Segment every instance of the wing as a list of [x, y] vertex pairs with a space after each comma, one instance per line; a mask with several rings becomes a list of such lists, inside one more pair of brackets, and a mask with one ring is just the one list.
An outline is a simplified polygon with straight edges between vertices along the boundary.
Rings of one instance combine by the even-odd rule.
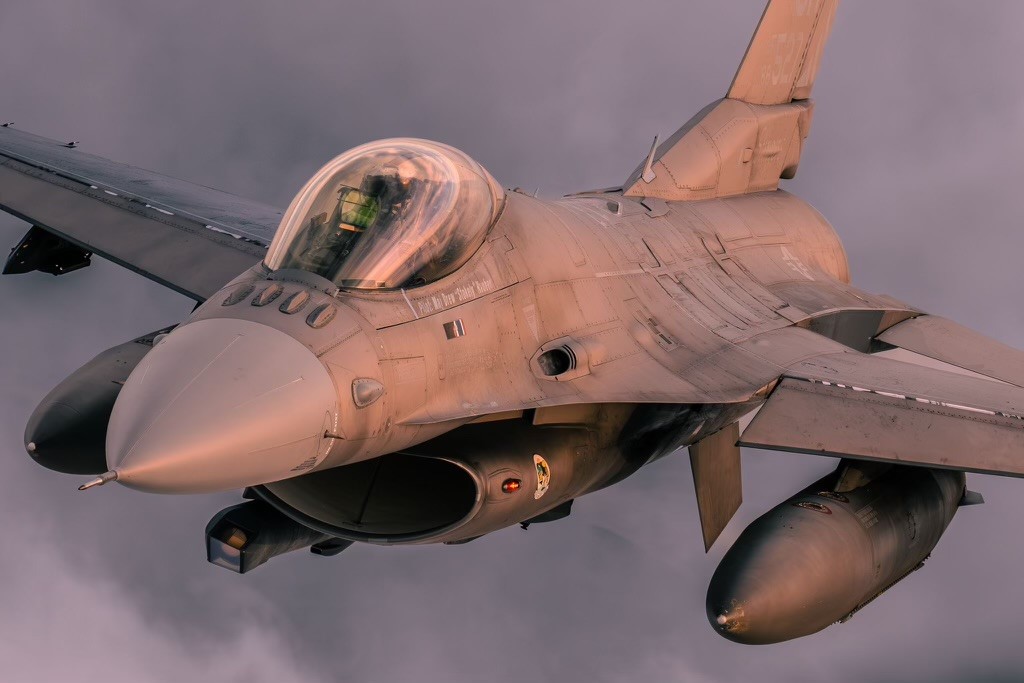
[[78, 246], [109, 259], [192, 298], [201, 301], [262, 258], [282, 215], [279, 210], [259, 203], [82, 152], [66, 144], [6, 127], [0, 127], [0, 208]]
[[[851, 351], [844, 353], [825, 353], [790, 365], [739, 441], [740, 445], [771, 449], [848, 457], [1024, 477], [1024, 389], [1014, 385]], [[1020, 365], [1022, 353], [1002, 346], [1004, 352], [1016, 353], [1014, 369]], [[974, 365], [976, 356], [968, 355], [959, 365]], [[996, 368], [988, 368], [993, 376], [1003, 374]]]

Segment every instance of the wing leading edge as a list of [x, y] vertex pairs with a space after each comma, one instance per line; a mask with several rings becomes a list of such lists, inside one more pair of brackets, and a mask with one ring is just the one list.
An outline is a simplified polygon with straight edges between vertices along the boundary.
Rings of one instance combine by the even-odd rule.
[[192, 298], [201, 301], [262, 258], [282, 215], [277, 208], [85, 153], [59, 142], [6, 127], [0, 127], [0, 208], [88, 250], [109, 259]]

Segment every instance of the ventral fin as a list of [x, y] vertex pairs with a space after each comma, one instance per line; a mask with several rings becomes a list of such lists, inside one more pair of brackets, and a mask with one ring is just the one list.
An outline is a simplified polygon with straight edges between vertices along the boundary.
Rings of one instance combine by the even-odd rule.
[[689, 446], [689, 452], [705, 549], [706, 553], [726, 526], [742, 502], [742, 489], [740, 451], [737, 442], [739, 438], [739, 423], [735, 423]]

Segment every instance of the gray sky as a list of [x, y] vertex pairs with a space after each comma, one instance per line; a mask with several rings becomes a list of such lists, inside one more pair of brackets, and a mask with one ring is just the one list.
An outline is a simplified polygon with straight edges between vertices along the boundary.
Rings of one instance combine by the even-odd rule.
[[[522, 531], [514, 527], [461, 547], [354, 548], [331, 560], [294, 553], [241, 578], [206, 564], [202, 542], [204, 523], [235, 496], [154, 497], [113, 485], [85, 496], [74, 491], [81, 479], [36, 468], [21, 449], [23, 427], [32, 409], [53, 385], [101, 350], [183, 318], [191, 302], [115, 266], [96, 260], [91, 268], [59, 278], [38, 274], [0, 278], [0, 595], [0, 678], [4, 681], [491, 681], [732, 681], [749, 678], [798, 682], [1016, 681], [1024, 678], [1022, 482], [970, 476], [989, 504], [960, 512], [927, 565], [848, 623], [785, 645], [749, 648], [726, 642], [707, 626], [703, 604], [707, 583], [721, 555], [749, 521], [834, 466], [811, 456], [749, 451], [744, 458], [745, 504], [709, 556], [703, 556], [687, 458], [668, 457], [613, 488], [578, 501], [571, 519]], [[446, 141], [479, 159], [505, 186], [539, 187], [543, 196], [618, 183], [637, 165], [656, 132], [664, 136], [725, 91], [760, 13], [762, 0], [495, 2], [489, 0], [252, 2], [184, 0], [172, 3], [7, 0], [0, 25], [0, 117], [30, 132], [80, 141], [87, 151], [284, 206], [316, 167], [348, 147], [379, 137], [416, 136]], [[1024, 99], [1019, 64], [1024, 5], [1017, 1], [849, 0], [842, 4], [815, 91], [817, 116], [799, 176], [785, 185], [824, 212], [844, 239], [858, 286], [892, 294], [1024, 349], [1020, 262], [1024, 247], [1019, 160], [1024, 149]], [[28, 226], [3, 215], [0, 236], [12, 247]]]

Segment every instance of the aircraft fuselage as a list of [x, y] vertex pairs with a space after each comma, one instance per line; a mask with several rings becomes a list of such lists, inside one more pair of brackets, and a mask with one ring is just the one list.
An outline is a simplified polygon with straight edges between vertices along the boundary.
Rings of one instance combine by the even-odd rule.
[[[765, 330], [808, 325], [848, 346], [866, 346], [881, 325], [910, 314], [903, 304], [850, 289], [845, 251], [831, 226], [816, 210], [794, 196], [778, 191], [740, 197], [684, 203], [635, 200], [612, 194], [581, 195], [550, 202], [508, 192], [502, 214], [473, 258], [453, 274], [426, 286], [390, 292], [336, 292], [329, 282], [302, 272], [270, 272], [261, 265], [249, 270], [194, 312], [185, 325], [208, 319], [239, 318], [280, 329], [304, 344], [326, 366], [339, 392], [336, 421], [324, 430], [333, 434], [293, 478], [259, 487], [265, 497], [309, 524], [317, 524], [318, 489], [337, 491], [341, 482], [374, 478], [361, 463], [384, 456], [447, 458], [470, 475], [477, 493], [475, 505], [413, 528], [372, 524], [352, 513], [318, 527], [336, 535], [384, 543], [457, 541], [528, 519], [619, 479], [653, 459], [712, 434], [757, 406], [781, 371], [779, 352], [797, 359], [800, 347], [765, 351], [746, 341]], [[543, 487], [531, 465], [536, 454], [550, 470], [544, 496], [496, 515], [486, 514], [488, 498], [504, 501], [501, 482], [515, 478], [528, 493]], [[378, 399], [359, 407], [353, 393], [369, 384], [383, 388]], [[320, 306], [333, 307], [332, 320], [317, 329], [309, 322]], [[281, 312], [289, 298], [308, 295], [308, 300], [295, 314]], [[370, 484], [360, 485], [341, 496], [370, 500]], [[407, 516], [429, 519], [405, 494]], [[270, 304], [259, 305], [267, 290], [278, 292]], [[492, 483], [494, 472], [509, 474]]]

